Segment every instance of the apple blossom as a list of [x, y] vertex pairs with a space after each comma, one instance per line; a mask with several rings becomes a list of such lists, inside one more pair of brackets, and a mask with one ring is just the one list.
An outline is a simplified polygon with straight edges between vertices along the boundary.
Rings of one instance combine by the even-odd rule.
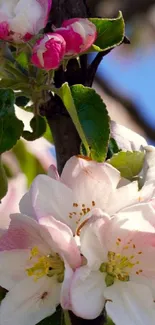
[[155, 303], [154, 305], [155, 292], [155, 212], [149, 203], [135, 205], [127, 208], [116, 214], [111, 219], [105, 212], [99, 211], [92, 211], [93, 217], [87, 221], [81, 230], [80, 234], [81, 252], [87, 260], [87, 265], [82, 266], [75, 271], [71, 284], [71, 290], [70, 295], [72, 310], [77, 316], [88, 319], [96, 318], [102, 311], [105, 305], [110, 316], [116, 325], [147, 325], [145, 324], [153, 325], [155, 320]]
[[64, 222], [70, 226], [74, 232], [78, 230], [82, 223], [89, 218], [89, 214], [93, 208], [100, 208], [106, 211], [110, 214], [114, 213], [125, 207], [138, 202], [138, 186], [136, 181], [128, 184], [117, 189], [120, 179], [120, 174], [118, 170], [106, 163], [100, 163], [74, 156], [66, 163], [60, 179], [54, 166], [50, 168], [50, 176], [44, 175], [39, 175], [35, 178], [29, 191], [22, 199], [20, 203], [20, 211], [25, 214], [41, 219], [49, 214], [58, 219]]
[[55, 29], [56, 33], [60, 34], [65, 40], [66, 42], [66, 50], [65, 55], [70, 56], [79, 54], [88, 50], [92, 45], [95, 41], [97, 36], [96, 26], [87, 19], [83, 18], [71, 18], [73, 19], [65, 20], [60, 28]]
[[72, 232], [68, 226], [50, 216], [40, 220], [40, 224], [33, 219], [20, 214], [15, 214], [11, 216], [11, 222], [8, 230], [0, 239], [0, 285], [9, 291], [1, 303], [0, 310], [0, 324], [7, 325], [35, 325], [41, 320], [54, 313], [58, 304], [61, 303], [62, 307], [68, 309], [70, 305], [69, 289], [70, 281], [74, 270], [81, 265], [81, 258], [79, 250], [74, 240]]
[[9, 180], [8, 185], [8, 191], [6, 195], [2, 200], [0, 206], [0, 237], [8, 227], [10, 222], [10, 214], [12, 213], [19, 212], [19, 202], [22, 197], [25, 193], [27, 189], [26, 178], [24, 174], [20, 173], [16, 176]]
[[56, 33], [47, 33], [49, 34], [44, 34], [44, 36], [38, 40], [37, 41], [33, 48], [33, 52], [31, 60], [33, 64], [40, 68], [42, 68], [48, 71], [49, 70], [58, 68], [65, 53], [66, 45], [64, 38], [60, 35]]
[[115, 139], [118, 145], [118, 147], [124, 151], [138, 151], [143, 150], [143, 147], [148, 145], [147, 144], [146, 140], [142, 136], [131, 130], [119, 124], [114, 121], [111, 121], [110, 127], [111, 131], [111, 137]]
[[29, 40], [32, 36], [37, 34], [40, 30], [46, 26], [47, 21], [50, 10], [52, 4], [52, 0], [30, 0], [26, 2], [25, 0], [0, 0], [0, 39], [6, 40], [17, 41], [19, 42], [23, 40]]

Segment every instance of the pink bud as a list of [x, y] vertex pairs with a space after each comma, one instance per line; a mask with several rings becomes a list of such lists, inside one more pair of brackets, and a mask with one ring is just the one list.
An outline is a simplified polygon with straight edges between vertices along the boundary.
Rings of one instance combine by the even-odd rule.
[[65, 54], [69, 56], [71, 55], [75, 55], [88, 50], [94, 42], [97, 36], [96, 26], [87, 19], [81, 18], [75, 18], [64, 21], [61, 28], [56, 29], [55, 31], [61, 35], [62, 35], [66, 42], [66, 52]]
[[66, 43], [63, 37], [60, 35], [56, 33], [48, 33], [38, 40], [34, 46], [33, 50], [33, 54], [31, 60], [34, 65], [40, 68], [47, 70], [55, 69], [58, 68], [64, 56], [66, 48]]

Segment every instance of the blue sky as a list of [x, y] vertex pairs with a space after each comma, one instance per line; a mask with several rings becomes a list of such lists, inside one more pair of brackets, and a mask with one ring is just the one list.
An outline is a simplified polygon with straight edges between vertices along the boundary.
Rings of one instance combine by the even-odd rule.
[[115, 50], [104, 58], [98, 70], [98, 73], [101, 77], [103, 73], [105, 78], [111, 83], [113, 87], [116, 87], [119, 91], [124, 93], [134, 100], [139, 105], [141, 114], [145, 117], [147, 123], [153, 127], [155, 127], [155, 47], [147, 51], [147, 50], [140, 49], [134, 52], [127, 58], [122, 58]]

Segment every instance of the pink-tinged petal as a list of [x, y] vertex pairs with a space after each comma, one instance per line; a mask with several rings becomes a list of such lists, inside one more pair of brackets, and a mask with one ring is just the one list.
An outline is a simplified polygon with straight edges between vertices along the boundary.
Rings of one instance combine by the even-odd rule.
[[106, 209], [106, 206], [110, 195], [114, 187], [116, 187], [120, 179], [119, 172], [111, 166], [103, 163], [99, 163], [81, 158], [77, 157], [72, 157], [66, 164], [63, 170], [61, 178], [62, 182], [63, 182], [73, 190], [75, 198], [75, 202], [80, 203], [84, 203], [86, 208], [90, 209], [95, 206], [102, 209]]
[[116, 325], [154, 325], [155, 317], [155, 307], [152, 296], [150, 290], [146, 286], [137, 284], [132, 282], [124, 283], [117, 282], [117, 283], [105, 289], [105, 295], [107, 299], [111, 300], [106, 303], [106, 309], [108, 314]]
[[[106, 233], [106, 240], [109, 251], [116, 251], [116, 247], [118, 247], [117, 249], [121, 251], [124, 246], [129, 246], [130, 249], [131, 246], [127, 244], [132, 240], [132, 245], [138, 246], [137, 247], [140, 252], [145, 247], [153, 246], [155, 243], [155, 212], [151, 205], [147, 203], [142, 203], [124, 209], [118, 213], [112, 218], [110, 223], [109, 228]], [[119, 245], [116, 244], [118, 238], [122, 239], [121, 240]], [[128, 249], [125, 249], [124, 254], [128, 254]], [[129, 254], [132, 255], [130, 250], [129, 248]], [[135, 249], [133, 246], [133, 250]]]
[[142, 203], [125, 209], [113, 217], [105, 234], [103, 233], [102, 237], [104, 242], [106, 242], [106, 245], [109, 252], [113, 252], [117, 254], [123, 258], [127, 259], [126, 267], [123, 268], [128, 274], [130, 278], [139, 283], [143, 283], [143, 277], [150, 278], [155, 278], [155, 258], [154, 260], [155, 252], [155, 212], [151, 205]]
[[117, 212], [126, 207], [134, 204], [139, 203], [139, 196], [138, 185], [137, 181], [135, 181], [127, 185], [121, 187], [112, 192], [109, 198], [109, 202], [108, 202], [106, 211], [111, 215]]
[[104, 307], [105, 300], [104, 295], [104, 289], [105, 287], [104, 282], [104, 278], [103, 274], [97, 271], [91, 272], [91, 271], [87, 266], [83, 266], [75, 271], [71, 284], [71, 289], [70, 293], [71, 303], [72, 308], [71, 309], [75, 315], [87, 319], [93, 319], [100, 315]]
[[28, 250], [17, 250], [19, 249], [15, 250], [0, 252], [0, 286], [1, 286], [8, 290], [11, 290], [14, 285], [18, 283], [26, 277], [27, 275], [25, 270], [26, 270], [27, 261], [29, 260], [30, 255], [30, 251]]
[[19, 212], [19, 202], [21, 198], [26, 191], [27, 187], [27, 181], [25, 175], [21, 174], [18, 175], [18, 176], [9, 180], [8, 186], [8, 190], [7, 195], [3, 198], [1, 203], [0, 206], [0, 234], [4, 232], [8, 227], [10, 222], [10, 214], [12, 213]]
[[67, 262], [72, 268], [76, 268], [80, 266], [81, 264], [81, 259], [80, 252], [73, 237], [73, 234], [70, 228], [66, 225], [50, 216], [51, 217], [45, 217], [40, 219], [40, 224], [49, 232], [50, 236], [49, 235], [48, 239], [45, 232], [45, 240], [48, 242], [49, 246], [63, 257], [64, 257]]
[[44, 34], [44, 36], [39, 39], [34, 46], [32, 55], [31, 60], [32, 63], [39, 68], [45, 69], [46, 70], [57, 69], [61, 63], [62, 60], [65, 53], [66, 47], [66, 43], [62, 36], [56, 33], [47, 33], [49, 34]]
[[48, 176], [56, 180], [60, 180], [60, 179], [57, 169], [55, 165], [51, 165], [48, 170]]
[[105, 163], [98, 163], [94, 161], [85, 159], [86, 158], [81, 158], [77, 156], [74, 156], [68, 160], [63, 169], [61, 177], [62, 182], [68, 186], [73, 189], [79, 184], [76, 184], [78, 180], [78, 183], [80, 183], [83, 177], [86, 178], [87, 181], [94, 182], [101, 180], [103, 182], [107, 180], [111, 182], [113, 188], [116, 188], [118, 184], [120, 179], [120, 175], [119, 171], [110, 165]]
[[4, 22], [0, 22], [0, 39], [5, 40], [8, 38], [9, 32], [9, 26], [7, 21], [2, 21]]
[[53, 179], [48, 176], [44, 175], [40, 175], [35, 178], [35, 179], [32, 184], [32, 204], [38, 219], [38, 220], [42, 218], [50, 215], [59, 220], [69, 225], [74, 231], [76, 227], [76, 225], [75, 220], [69, 218], [69, 212], [73, 210], [73, 205], [72, 207], [73, 199], [73, 194], [72, 190], [60, 182]]
[[155, 181], [151, 180], [147, 181], [146, 181], [144, 185], [140, 191], [139, 192], [139, 202], [151, 202], [155, 194]]
[[35, 219], [36, 217], [35, 211], [32, 205], [32, 201], [31, 194], [32, 196], [31, 191], [32, 193], [31, 187], [30, 189], [22, 198], [19, 203], [19, 208], [21, 213], [26, 215]]
[[66, 42], [66, 56], [76, 55], [83, 52], [87, 51], [92, 45], [94, 43], [97, 36], [96, 26], [87, 19], [83, 18], [75, 18], [64, 21], [61, 28], [56, 29], [56, 32], [61, 34], [62, 35]]
[[65, 262], [65, 269], [64, 280], [62, 284], [61, 290], [61, 294], [60, 301], [61, 305], [64, 310], [68, 310], [71, 309], [70, 293], [70, 289], [72, 278], [74, 273], [73, 271], [68, 264], [68, 263]]
[[[36, 221], [31, 218], [28, 217], [21, 214], [15, 214], [11, 216], [11, 222], [8, 231], [4, 233], [4, 234], [0, 239], [0, 251], [18, 249], [30, 249], [37, 245], [40, 249], [40, 251], [46, 254], [49, 253], [49, 246], [46, 244], [41, 236], [44, 235], [44, 238], [48, 236], [48, 232], [39, 225]], [[46, 235], [43, 234], [46, 232]]]
[[114, 121], [111, 121], [111, 137], [115, 139], [117, 143], [119, 148], [126, 151], [137, 151], [142, 150], [143, 147], [147, 145], [147, 143], [145, 139], [143, 137], [129, 129], [121, 125], [120, 125]]
[[[106, 259], [107, 253], [106, 246], [103, 246], [103, 238], [101, 241], [100, 234], [100, 229], [104, 228], [104, 232], [106, 232], [107, 226], [109, 225], [110, 217], [99, 209], [95, 209], [93, 210], [92, 211], [92, 215], [88, 221], [85, 224], [81, 230], [80, 235], [81, 251], [87, 260], [87, 264], [90, 268], [94, 270], [98, 270], [101, 264]], [[104, 239], [104, 234], [102, 231], [102, 235]]]
[[17, 284], [9, 291], [4, 299], [1, 304], [0, 309], [0, 324], [7, 325], [13, 325], [17, 324], [24, 325], [35, 325], [43, 319], [51, 315], [55, 312], [56, 308], [60, 301], [60, 294], [61, 284], [58, 283], [55, 278], [44, 277], [38, 280], [39, 281], [34, 281], [31, 277], [27, 277], [21, 282]]

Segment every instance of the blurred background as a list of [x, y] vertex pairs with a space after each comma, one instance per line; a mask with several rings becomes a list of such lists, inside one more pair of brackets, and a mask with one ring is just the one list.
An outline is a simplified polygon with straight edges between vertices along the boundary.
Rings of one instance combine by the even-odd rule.
[[[117, 17], [119, 9], [123, 12], [126, 25], [126, 34], [130, 39], [132, 45], [122, 45], [103, 58], [102, 62], [98, 69], [94, 85], [97, 91], [102, 97], [107, 106], [111, 118], [121, 124], [137, 132], [147, 138], [148, 142], [155, 145], [155, 92], [154, 88], [155, 80], [155, 0], [85, 0], [90, 12], [90, 16], [106, 17], [110, 18]], [[0, 205], [0, 216], [3, 216], [4, 223], [3, 228], [6, 227], [9, 221], [9, 214], [18, 211], [18, 203], [21, 197], [30, 185], [35, 176], [39, 173], [46, 173], [50, 164], [56, 164], [54, 148], [47, 140], [51, 140], [49, 129], [46, 133], [46, 138], [39, 139], [33, 142], [29, 142], [22, 140], [19, 141], [12, 151], [3, 154], [3, 161], [9, 180], [9, 190], [6, 196]], [[24, 119], [25, 125], [25, 129], [29, 130], [29, 122], [32, 118], [32, 114], [16, 108], [16, 112], [19, 118]]]
[[126, 25], [126, 34], [132, 43], [129, 45], [122, 45], [103, 58], [99, 68], [94, 86], [102, 96], [108, 108], [111, 118], [122, 124], [143, 135], [146, 137], [149, 143], [155, 144], [155, 91], [154, 87], [155, 81], [155, 0], [86, 0], [87, 4], [90, 9], [91, 16], [106, 17], [117, 17], [119, 9], [122, 11]]

